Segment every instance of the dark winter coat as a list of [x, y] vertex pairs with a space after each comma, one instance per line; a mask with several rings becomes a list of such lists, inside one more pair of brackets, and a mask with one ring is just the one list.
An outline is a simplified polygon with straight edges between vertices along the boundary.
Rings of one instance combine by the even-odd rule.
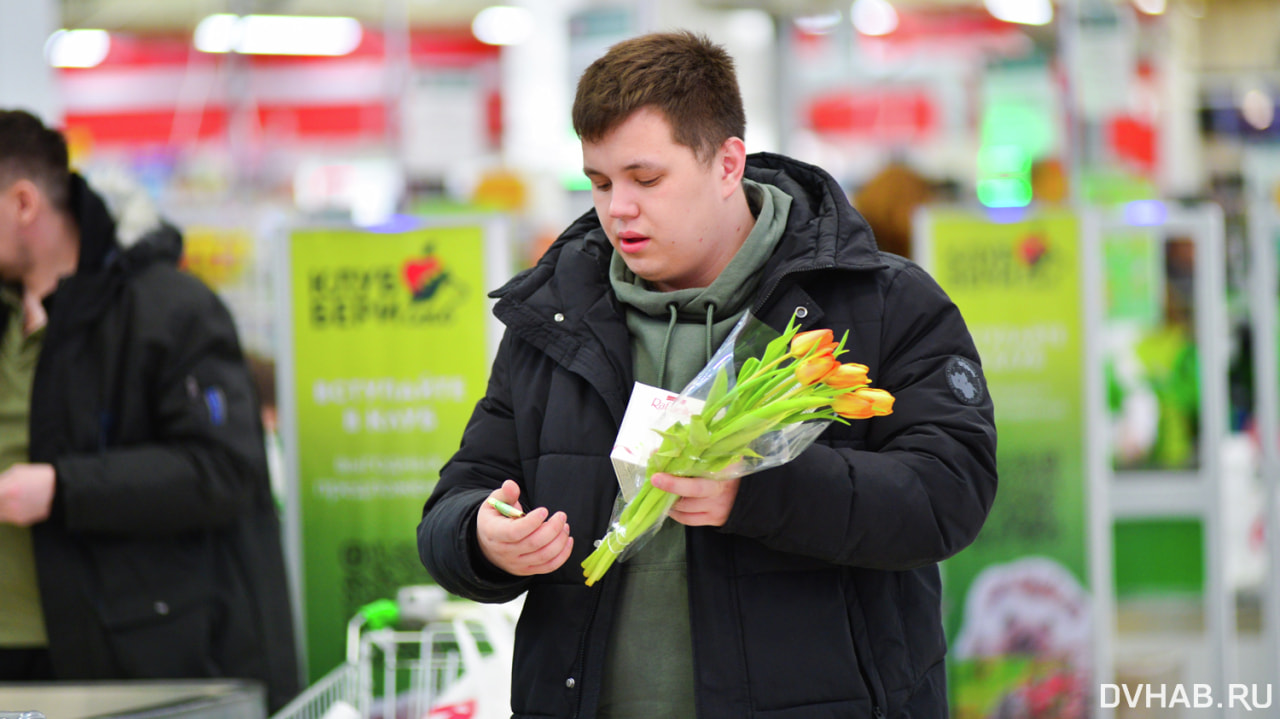
[[[690, 605], [699, 718], [941, 717], [947, 714], [938, 566], [974, 540], [994, 500], [996, 484], [994, 412], [981, 377], [979, 358], [958, 310], [925, 272], [902, 258], [877, 252], [869, 230], [833, 179], [822, 170], [777, 155], [752, 155], [746, 176], [784, 189], [793, 199], [785, 237], [767, 266], [752, 312], [780, 330], [798, 309], [805, 328], [825, 327], [849, 336], [847, 360], [868, 364], [873, 382], [897, 396], [893, 415], [832, 427], [792, 463], [743, 478], [730, 518], [722, 528], [686, 528]], [[584, 587], [580, 563], [605, 531], [618, 486], [608, 458], [631, 388], [630, 344], [623, 313], [610, 288], [607, 271], [611, 250], [591, 212], [572, 225], [536, 266], [498, 290], [497, 316], [507, 325], [485, 396], [478, 404], [460, 446], [425, 507], [418, 540], [423, 563], [446, 589], [483, 602], [505, 601], [528, 591], [517, 632], [512, 689], [516, 717], [593, 717], [597, 709], [601, 668], [623, 572], [610, 572], [593, 588]], [[521, 504], [566, 512], [575, 541], [571, 559], [553, 574], [523, 578], [505, 574], [482, 558], [474, 535], [479, 502], [509, 476], [521, 484]]]
[[53, 464], [57, 480], [51, 517], [32, 527], [39, 586], [55, 678], [63, 680], [233, 677], [264, 681], [273, 709], [298, 692], [299, 680], [279, 525], [270, 491], [259, 408], [231, 317], [216, 296], [197, 279], [176, 269], [182, 242], [176, 230], [164, 225], [127, 249], [117, 244], [115, 224], [101, 199], [76, 176], [71, 199], [82, 242], [78, 269], [45, 301], [49, 318], [32, 390], [29, 455], [32, 462]]

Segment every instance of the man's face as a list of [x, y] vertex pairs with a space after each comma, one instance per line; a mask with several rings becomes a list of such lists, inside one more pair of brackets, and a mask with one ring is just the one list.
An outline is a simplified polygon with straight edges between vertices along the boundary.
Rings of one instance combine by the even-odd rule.
[[700, 161], [691, 148], [674, 142], [669, 124], [662, 112], [643, 107], [598, 142], [582, 142], [584, 171], [592, 183], [594, 207], [609, 240], [630, 270], [662, 291], [709, 286], [733, 257], [746, 233], [727, 224], [741, 221], [741, 213], [731, 213], [730, 199], [741, 182], [738, 176], [726, 171], [723, 145], [709, 164]]
[[20, 280], [29, 260], [28, 254], [20, 238], [20, 220], [19, 215], [22, 205], [17, 182], [10, 182], [0, 188], [0, 281], [15, 282]]

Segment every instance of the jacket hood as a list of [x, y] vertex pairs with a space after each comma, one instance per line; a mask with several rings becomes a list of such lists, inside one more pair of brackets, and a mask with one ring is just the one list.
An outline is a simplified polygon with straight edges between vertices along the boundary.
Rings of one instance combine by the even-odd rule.
[[162, 221], [154, 211], [147, 212], [142, 203], [146, 194], [131, 190], [128, 185], [108, 180], [102, 183], [106, 191], [94, 190], [78, 173], [72, 173], [69, 198], [70, 210], [79, 230], [80, 251], [76, 272], [60, 281], [56, 290], [44, 299], [50, 318], [50, 330], [45, 347], [51, 347], [72, 329], [95, 322], [111, 304], [107, 300], [137, 271], [159, 262], [176, 265], [182, 254], [181, 234], [173, 227]]
[[[775, 287], [789, 274], [814, 270], [871, 270], [885, 267], [868, 225], [853, 207], [836, 179], [819, 167], [774, 153], [756, 153], [749, 156], [746, 177], [757, 182], [774, 185], [793, 198], [784, 234], [777, 249], [765, 267], [760, 295], [767, 298]], [[566, 252], [582, 254], [599, 264], [606, 286], [609, 261], [613, 253], [593, 208], [584, 213], [565, 230], [534, 267], [519, 274], [490, 296], [518, 302], [528, 298], [557, 272]]]
[[94, 188], [79, 173], [71, 173], [70, 208], [80, 231], [80, 256], [77, 272], [96, 272], [118, 261], [129, 267], [136, 268], [159, 261], [177, 265], [182, 253], [182, 239], [178, 230], [162, 219], [142, 188], [118, 173], [107, 173], [95, 179]]
[[747, 177], [758, 182], [774, 185], [793, 197], [784, 243], [775, 257], [781, 269], [791, 270], [811, 268], [856, 269], [876, 269], [884, 266], [869, 226], [864, 219], [852, 206], [846, 193], [833, 176], [819, 167], [784, 156], [771, 153], [756, 153], [748, 158]]

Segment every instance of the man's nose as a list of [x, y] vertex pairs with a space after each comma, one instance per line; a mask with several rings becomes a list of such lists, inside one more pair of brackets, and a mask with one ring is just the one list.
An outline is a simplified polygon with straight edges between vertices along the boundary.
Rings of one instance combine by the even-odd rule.
[[610, 216], [615, 218], [630, 217], [635, 216], [638, 211], [638, 207], [633, 196], [628, 191], [615, 187], [610, 196], [609, 209]]

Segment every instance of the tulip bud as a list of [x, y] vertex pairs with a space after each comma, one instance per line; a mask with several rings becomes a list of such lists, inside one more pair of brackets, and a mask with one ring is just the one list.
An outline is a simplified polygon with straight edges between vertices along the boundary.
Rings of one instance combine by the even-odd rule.
[[833, 343], [833, 332], [829, 329], [816, 329], [797, 334], [792, 340], [790, 346], [790, 355], [797, 358], [803, 357], [816, 347]]
[[851, 419], [865, 419], [876, 416], [885, 416], [892, 413], [894, 398], [889, 392], [878, 388], [861, 387], [851, 392], [844, 393], [834, 398], [831, 407], [839, 416]]
[[822, 379], [823, 383], [831, 387], [839, 389], [859, 387], [868, 384], [868, 367], [864, 365], [855, 363], [843, 363]]
[[828, 352], [811, 356], [796, 363], [794, 370], [796, 378], [802, 386], [809, 386], [823, 379], [841, 365]]

